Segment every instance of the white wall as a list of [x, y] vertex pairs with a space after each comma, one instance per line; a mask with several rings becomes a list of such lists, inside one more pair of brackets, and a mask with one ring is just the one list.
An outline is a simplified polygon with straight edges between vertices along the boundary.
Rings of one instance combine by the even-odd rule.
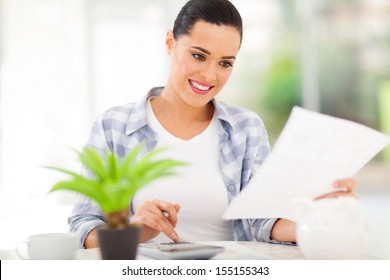
[[52, 225], [54, 230], [64, 230], [63, 217], [57, 217], [61, 207], [53, 207], [54, 203], [66, 198], [45, 195], [51, 184], [57, 177], [40, 166], [56, 163], [72, 164], [71, 148], [78, 148], [86, 140], [91, 113], [88, 103], [89, 84], [86, 61], [85, 22], [83, 1], [73, 0], [52, 1], [32, 0], [3, 0], [1, 8], [1, 82], [0, 86], [1, 100], [1, 164], [0, 205], [1, 233], [0, 244], [10, 246], [11, 242], [25, 237], [25, 233], [36, 231], [41, 218], [51, 214], [45, 227]]
[[1, 29], [0, 116], [0, 233], [0, 246], [9, 246], [32, 233], [46, 231], [67, 231], [66, 219], [72, 207], [73, 195], [66, 193], [48, 195], [47, 191], [61, 176], [41, 167], [45, 165], [54, 165], [80, 169], [72, 149], [79, 149], [85, 144], [94, 119], [97, 115], [112, 106], [137, 100], [153, 86], [163, 85], [167, 66], [167, 57], [164, 46], [164, 37], [171, 21], [166, 19], [165, 1], [139, 1], [134, 6], [134, 1], [74, 0], [2, 0], [0, 10]]

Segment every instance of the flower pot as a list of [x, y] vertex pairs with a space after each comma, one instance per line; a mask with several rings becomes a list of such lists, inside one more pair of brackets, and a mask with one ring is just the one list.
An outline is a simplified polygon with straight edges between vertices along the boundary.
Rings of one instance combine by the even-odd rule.
[[136, 225], [132, 224], [127, 227], [122, 229], [110, 229], [105, 226], [99, 227], [97, 231], [99, 242], [102, 259], [107, 260], [134, 260], [136, 257], [140, 234], [142, 229], [142, 225]]

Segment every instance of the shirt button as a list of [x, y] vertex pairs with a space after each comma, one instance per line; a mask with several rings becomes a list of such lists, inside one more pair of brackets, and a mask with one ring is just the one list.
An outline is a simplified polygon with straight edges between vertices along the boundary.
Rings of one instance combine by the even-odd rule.
[[234, 191], [235, 189], [235, 187], [233, 186], [229, 186], [229, 188], [227, 188], [231, 191]]

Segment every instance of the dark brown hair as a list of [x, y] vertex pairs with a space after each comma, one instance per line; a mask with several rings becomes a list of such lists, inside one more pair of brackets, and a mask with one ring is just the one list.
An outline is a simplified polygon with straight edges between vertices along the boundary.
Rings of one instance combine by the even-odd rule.
[[189, 0], [183, 7], [179, 13], [174, 23], [173, 32], [174, 38], [177, 39], [181, 36], [190, 34], [195, 23], [200, 20], [210, 23], [220, 25], [225, 25], [235, 27], [239, 31], [241, 40], [242, 42], [243, 30], [241, 16], [233, 4], [227, 0]]

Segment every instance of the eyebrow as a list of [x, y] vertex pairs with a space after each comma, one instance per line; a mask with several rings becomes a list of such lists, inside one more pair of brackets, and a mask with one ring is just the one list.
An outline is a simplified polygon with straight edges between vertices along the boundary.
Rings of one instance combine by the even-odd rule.
[[[201, 51], [202, 52], [207, 53], [205, 54], [211, 55], [211, 52], [201, 47], [194, 46], [190, 46], [193, 48]], [[220, 58], [225, 59], [236, 59], [236, 57], [234, 56], [223, 56]]]

